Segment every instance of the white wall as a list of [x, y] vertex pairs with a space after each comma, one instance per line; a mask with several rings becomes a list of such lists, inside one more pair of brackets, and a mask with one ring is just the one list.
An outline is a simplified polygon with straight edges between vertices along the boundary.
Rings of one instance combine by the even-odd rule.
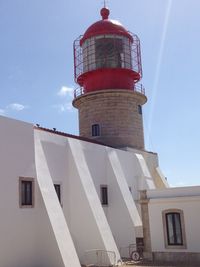
[[[0, 190], [0, 237], [0, 266], [7, 267], [63, 267], [52, 230], [50, 226], [49, 222], [39, 190], [36, 179], [34, 146], [33, 125], [4, 117], [0, 117], [0, 179], [1, 183]], [[19, 176], [35, 178], [35, 203], [34, 208], [19, 208]]]
[[[101, 185], [108, 185], [108, 194], [109, 203], [108, 207], [103, 207], [111, 229], [112, 233], [117, 244], [118, 248], [126, 247], [130, 244], [135, 243], [135, 237], [134, 216], [136, 219], [136, 214], [132, 214], [127, 206], [125, 199], [127, 200], [127, 196], [122, 192], [118, 181], [111, 165], [109, 162], [108, 153], [116, 150], [119, 162], [120, 161], [126, 189], [130, 186], [133, 192], [131, 193], [127, 190], [127, 194], [130, 194], [130, 201], [132, 195], [133, 199], [139, 199], [138, 188], [139, 180], [144, 176], [141, 172], [141, 167], [136, 156], [132, 152], [128, 152], [112, 149], [108, 149], [104, 146], [93, 144], [86, 142], [75, 140], [72, 142], [81, 144], [76, 149], [76, 154], [84, 153], [82, 160], [86, 161], [82, 167], [82, 161], [78, 163], [78, 158], [74, 159], [70, 148], [67, 143], [68, 138], [45, 132], [41, 132], [40, 136], [43, 141], [43, 145], [52, 179], [55, 181], [61, 182], [62, 186], [63, 197], [62, 202], [65, 215], [67, 221], [79, 256], [83, 263], [84, 257], [84, 251], [94, 248], [106, 248], [102, 245], [101, 234], [103, 233], [98, 233], [98, 229], [90, 207], [91, 203], [88, 202], [88, 196], [84, 190], [82, 183], [86, 172], [90, 175], [94, 183], [97, 194], [100, 199], [100, 189]], [[80, 229], [80, 220], [83, 226]], [[88, 232], [90, 233], [88, 237]]]
[[60, 255], [62, 259], [63, 264], [65, 267], [69, 266], [80, 267], [80, 263], [73, 243], [69, 229], [67, 224], [56, 192], [54, 186], [48, 164], [47, 159], [48, 154], [45, 156], [44, 150], [46, 142], [41, 142], [39, 132], [35, 131], [35, 158], [37, 179], [40, 190], [45, 206], [48, 216], [56, 241], [57, 246], [59, 249]]
[[[127, 148], [127, 151], [129, 151], [135, 154], [138, 154], [143, 156], [145, 160], [149, 173], [150, 171], [150, 176], [152, 177], [156, 188], [165, 188], [169, 187], [169, 185], [166, 179], [166, 178], [159, 167], [159, 162], [157, 153], [150, 152], [146, 151], [142, 151], [135, 149], [131, 148]], [[143, 185], [143, 189], [141, 187], [141, 191], [145, 189]]]
[[[107, 147], [77, 140], [72, 141], [75, 143], [80, 143], [73, 155], [70, 147], [67, 141], [71, 139], [59, 135], [41, 131], [40, 136], [43, 141], [43, 145], [49, 168], [52, 178], [55, 182], [60, 182], [62, 186], [62, 199], [63, 209], [76, 248], [80, 259], [84, 263], [84, 252], [93, 248], [105, 248], [102, 242], [102, 234], [98, 229], [94, 216], [90, 206], [89, 196], [90, 192], [86, 192], [83, 185], [84, 177], [86, 171], [92, 179], [97, 193], [100, 199], [100, 189], [101, 185], [108, 185], [108, 198], [109, 203], [108, 207], [103, 207], [113, 235], [119, 249], [127, 246], [135, 241], [136, 234], [134, 224], [134, 216], [136, 216], [128, 207], [126, 202], [127, 196], [123, 191], [109, 160], [108, 154], [113, 151], [116, 151], [118, 159], [120, 163], [124, 181], [123, 184], [126, 189], [130, 186], [132, 191], [131, 194], [127, 189], [127, 194], [131, 195], [136, 202], [139, 198], [139, 190], [144, 190], [155, 185], [148, 167], [152, 170], [155, 167], [157, 167], [157, 155], [153, 154], [144, 156], [148, 159], [146, 163], [143, 154], [138, 151], [125, 151], [107, 148]], [[78, 154], [83, 153], [82, 159], [86, 163], [78, 162]], [[80, 228], [80, 220], [84, 229]], [[136, 203], [137, 206], [140, 214], [139, 206]], [[88, 238], [88, 232], [91, 233]], [[75, 154], [77, 157], [73, 158]]]
[[[71, 146], [69, 145], [68, 138], [54, 134], [51, 134], [40, 130], [40, 138], [42, 142], [50, 174], [54, 182], [58, 182], [61, 183], [62, 196], [62, 205], [65, 217], [69, 227], [77, 252], [82, 263], [85, 261], [85, 251], [93, 249], [114, 250], [116, 253], [117, 259], [119, 259], [118, 251], [110, 231], [110, 238], [109, 235], [109, 226], [103, 217], [105, 216], [102, 209], [102, 215], [100, 216], [94, 213], [100, 212], [101, 206], [98, 196], [95, 189], [91, 192], [93, 180], [90, 177], [90, 172], [88, 168], [87, 163], [84, 159], [84, 148], [85, 142], [81, 142], [78, 140], [71, 140], [73, 141]], [[87, 188], [84, 183], [90, 182], [90, 186]], [[78, 160], [82, 153], [81, 161]]]
[[[0, 116], [0, 178], [1, 182], [0, 193], [1, 200], [0, 205], [1, 218], [0, 231], [0, 266], [7, 267], [63, 267], [63, 265], [52, 228], [36, 181], [35, 182], [35, 207], [31, 209], [19, 209], [19, 201], [18, 184], [19, 176], [31, 177], [36, 178], [35, 165], [35, 157], [33, 131], [38, 132], [41, 140], [49, 171], [54, 183], [60, 183], [62, 195], [62, 208], [79, 257], [83, 263], [86, 250], [97, 248], [113, 248], [117, 251], [113, 236], [119, 249], [135, 242], [134, 214], [130, 206], [131, 200], [139, 200], [139, 190], [148, 189], [148, 183], [144, 183], [145, 179], [152, 180], [151, 172], [147, 169], [157, 164], [157, 158], [148, 157], [147, 163], [141, 156], [142, 164], [135, 153], [139, 151], [123, 151], [73, 139], [40, 130], [33, 129], [33, 125], [6, 118]], [[106, 219], [97, 219], [100, 213], [95, 211], [95, 206], [97, 210], [102, 209], [99, 199], [101, 185], [108, 185], [108, 196], [109, 206], [103, 208], [108, 221], [108, 225]], [[120, 163], [122, 182], [115, 172], [117, 168], [113, 167], [109, 157], [110, 152], [115, 152]], [[75, 153], [69, 145], [68, 140], [73, 140], [74, 144], [78, 142], [84, 164], [78, 162], [79, 152]], [[92, 191], [86, 187], [86, 181], [91, 184]], [[127, 191], [130, 185], [132, 192]], [[111, 227], [112, 235], [108, 232]], [[93, 197], [96, 204], [91, 201]], [[12, 250], [12, 257], [9, 256]]]
[[35, 236], [36, 232], [35, 225], [35, 217], [38, 209], [23, 209], [19, 208], [19, 176], [35, 177], [34, 164], [33, 137], [33, 129], [32, 125], [25, 123], [5, 118], [6, 117], [0, 117], [0, 179], [1, 183], [0, 190], [0, 195], [1, 199], [0, 204], [0, 214], [1, 212], [0, 221], [0, 266], [9, 267], [18, 267], [35, 266], [36, 263], [35, 258], [37, 252], [35, 245]]
[[[108, 185], [108, 206], [104, 206], [104, 210], [106, 215], [114, 237], [118, 247], [122, 253], [122, 256], [127, 256], [128, 248], [129, 245], [135, 243], [135, 237], [136, 237], [134, 221], [138, 216], [133, 211], [134, 204], [133, 199], [139, 199], [138, 184], [138, 180], [141, 175], [139, 162], [133, 153], [115, 149], [108, 148], [104, 146], [95, 145], [93, 144], [85, 143], [84, 148], [85, 156], [97, 191], [100, 199], [100, 189], [101, 185]], [[113, 167], [109, 156], [112, 152], [116, 153], [118, 163], [115, 164], [117, 168]], [[119, 168], [116, 164], [120, 165], [120, 177], [116, 177], [115, 171], [119, 172]], [[130, 193], [128, 187], [131, 186], [132, 193]]]

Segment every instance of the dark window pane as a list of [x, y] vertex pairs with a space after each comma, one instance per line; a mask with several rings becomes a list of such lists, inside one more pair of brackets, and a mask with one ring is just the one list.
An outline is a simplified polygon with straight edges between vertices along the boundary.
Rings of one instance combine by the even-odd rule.
[[26, 203], [25, 198], [25, 184], [23, 181], [21, 184], [21, 204], [24, 205], [25, 205], [25, 201]]
[[55, 190], [57, 194], [59, 201], [60, 203], [61, 201], [61, 188], [60, 184], [54, 184]]
[[30, 206], [32, 203], [32, 183], [30, 182], [28, 182], [26, 186], [26, 199], [27, 203], [29, 203]]
[[175, 241], [174, 237], [173, 224], [173, 219], [172, 214], [168, 214], [167, 217], [168, 232], [168, 242], [169, 244], [173, 244]]
[[21, 203], [22, 207], [24, 205], [32, 205], [32, 181], [28, 181], [22, 180], [21, 183]]
[[182, 233], [181, 224], [181, 220], [180, 213], [167, 213], [166, 216], [167, 234], [168, 241], [168, 245], [182, 245], [183, 243]]
[[107, 187], [106, 186], [102, 186], [101, 189], [101, 201], [102, 205], [108, 205], [108, 194]]
[[96, 124], [92, 125], [92, 136], [100, 136], [100, 128], [99, 124]]
[[176, 243], [180, 245], [182, 244], [182, 236], [181, 227], [180, 214], [176, 213], [178, 214], [174, 214], [175, 227], [176, 239]]
[[142, 114], [142, 106], [140, 105], [138, 105], [138, 112], [141, 116]]

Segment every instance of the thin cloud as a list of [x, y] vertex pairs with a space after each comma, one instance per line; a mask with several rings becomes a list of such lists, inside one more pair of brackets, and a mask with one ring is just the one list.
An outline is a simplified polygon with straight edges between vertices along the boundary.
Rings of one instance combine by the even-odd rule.
[[165, 46], [165, 42], [167, 35], [168, 27], [170, 19], [171, 12], [172, 6], [172, 0], [168, 0], [167, 3], [166, 13], [164, 19], [163, 29], [161, 39], [161, 43], [160, 48], [158, 54], [157, 66], [156, 67], [154, 82], [152, 93], [152, 100], [150, 108], [148, 125], [147, 126], [147, 143], [149, 143], [150, 139], [151, 130], [154, 113], [155, 105], [155, 103], [157, 95], [159, 80], [161, 69], [161, 65], [162, 63]]
[[0, 115], [4, 115], [5, 114], [5, 110], [4, 109], [0, 109]]
[[6, 108], [7, 110], [11, 110], [16, 111], [18, 112], [23, 110], [27, 108], [27, 106], [17, 103], [13, 103], [9, 104]]
[[57, 109], [59, 113], [61, 113], [69, 111], [71, 111], [69, 112], [73, 111], [73, 107], [71, 103], [72, 102], [66, 102], [68, 103], [61, 104], [53, 105], [53, 108]]
[[65, 86], [62, 86], [58, 92], [57, 95], [61, 97], [69, 96], [72, 97], [73, 95], [74, 88]]

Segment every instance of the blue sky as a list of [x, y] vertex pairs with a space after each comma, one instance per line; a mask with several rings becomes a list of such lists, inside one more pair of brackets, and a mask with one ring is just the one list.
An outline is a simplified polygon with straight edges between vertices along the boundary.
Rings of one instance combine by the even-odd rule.
[[[200, 43], [200, 0], [109, 0], [109, 6], [111, 13], [111, 18], [117, 19], [129, 30], [137, 34], [141, 41], [142, 50], [143, 78], [142, 82], [146, 89], [148, 101], [144, 108], [144, 120], [146, 148], [159, 154], [161, 168], [171, 185], [178, 186], [200, 184], [200, 166], [199, 162], [200, 140], [200, 128], [199, 121], [200, 107], [199, 103], [200, 95], [199, 89], [200, 79], [200, 55], [199, 51]], [[80, 35], [94, 22], [100, 19], [99, 11], [103, 4], [102, 0], [60, 0], [56, 1], [50, 0], [0, 0], [0, 34], [1, 38], [0, 47], [0, 114], [6, 116], [33, 123], [38, 123], [42, 126], [51, 128], [55, 127], [59, 130], [78, 135], [77, 111], [73, 109], [71, 105], [73, 88], [79, 87], [74, 83], [73, 72], [73, 51], [72, 46], [74, 39]]]

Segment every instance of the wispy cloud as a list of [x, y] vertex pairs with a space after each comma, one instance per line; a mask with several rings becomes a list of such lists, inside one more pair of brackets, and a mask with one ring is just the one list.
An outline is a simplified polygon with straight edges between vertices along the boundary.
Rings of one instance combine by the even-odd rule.
[[13, 103], [9, 104], [6, 108], [7, 110], [20, 111], [25, 110], [23, 109], [29, 108], [27, 106], [17, 103]]
[[4, 109], [0, 109], [0, 115], [4, 115], [5, 114], [5, 110]]
[[161, 69], [162, 59], [163, 61], [163, 56], [165, 48], [165, 42], [167, 35], [168, 27], [170, 19], [171, 12], [172, 6], [172, 0], [168, 0], [167, 3], [166, 13], [165, 14], [163, 28], [161, 39], [160, 50], [159, 48], [158, 55], [157, 64], [155, 74], [154, 83], [152, 93], [152, 98], [149, 115], [149, 119], [147, 127], [147, 143], [149, 143], [150, 139], [151, 130], [154, 113], [155, 105], [155, 103], [157, 95], [159, 81]]
[[4, 108], [0, 108], [0, 115], [5, 115], [9, 113], [10, 112], [20, 112], [28, 108], [28, 106], [20, 104], [21, 103], [13, 103], [9, 104], [5, 107]]
[[66, 102], [68, 103], [60, 104], [53, 105], [53, 108], [57, 109], [59, 113], [67, 112], [68, 111], [72, 111], [73, 110], [73, 106], [72, 106], [71, 102]]
[[71, 86], [62, 86], [57, 93], [57, 96], [61, 97], [65, 101], [60, 101], [62, 102], [58, 104], [54, 104], [52, 107], [56, 109], [59, 113], [69, 112], [73, 111], [72, 101], [73, 97], [74, 88]]
[[72, 97], [73, 95], [74, 88], [65, 86], [62, 86], [58, 92], [57, 95], [61, 97], [69, 96]]

